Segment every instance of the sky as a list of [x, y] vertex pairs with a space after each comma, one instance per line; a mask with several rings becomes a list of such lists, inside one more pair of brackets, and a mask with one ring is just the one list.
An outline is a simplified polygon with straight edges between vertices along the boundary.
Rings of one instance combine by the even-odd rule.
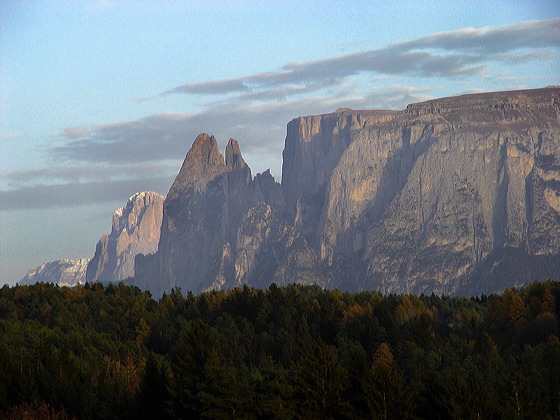
[[166, 194], [197, 134], [204, 132], [216, 136], [222, 152], [229, 138], [238, 139], [245, 160], [255, 174], [270, 169], [276, 180], [281, 181], [281, 158], [287, 123], [294, 117], [332, 112], [341, 107], [356, 109], [404, 109], [408, 103], [468, 93], [542, 87], [560, 84], [560, 7], [558, 0], [476, 1], [327, 0], [293, 1], [22, 1], [0, 1], [0, 284], [15, 284], [32, 268], [50, 260], [92, 257], [101, 234], [110, 232], [112, 213], [137, 191], [151, 190]]

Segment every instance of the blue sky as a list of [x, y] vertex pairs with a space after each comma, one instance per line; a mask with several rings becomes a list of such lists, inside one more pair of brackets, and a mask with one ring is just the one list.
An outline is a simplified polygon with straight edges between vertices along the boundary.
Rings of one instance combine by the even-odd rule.
[[330, 112], [338, 108], [403, 109], [408, 103], [464, 93], [541, 87], [560, 83], [560, 3], [556, 1], [304, 1], [263, 2], [251, 1], [181, 2], [69, 1], [5, 1], [0, 4], [0, 283], [14, 284], [32, 267], [53, 259], [91, 257], [101, 233], [109, 233], [112, 213], [138, 190], [155, 190], [165, 195], [197, 133], [215, 134], [222, 149], [230, 137], [236, 138], [254, 174], [269, 169], [280, 182], [281, 155], [287, 122], [297, 116]]

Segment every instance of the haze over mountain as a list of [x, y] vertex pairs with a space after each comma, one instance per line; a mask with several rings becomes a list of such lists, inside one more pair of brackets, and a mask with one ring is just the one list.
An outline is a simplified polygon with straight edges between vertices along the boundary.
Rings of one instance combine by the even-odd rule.
[[90, 259], [85, 258], [83, 259], [71, 260], [65, 259], [47, 262], [37, 267], [31, 268], [23, 279], [18, 284], [25, 285], [35, 284], [39, 282], [46, 283], [53, 283], [63, 287], [73, 287], [85, 284], [86, 280], [86, 271]]
[[89, 282], [101, 282], [106, 283], [124, 281], [134, 276], [134, 260], [137, 254], [142, 253], [150, 254], [156, 252], [159, 240], [163, 211], [163, 202], [165, 197], [157, 193], [145, 191], [137, 193], [130, 197], [125, 205], [114, 212], [112, 222], [112, 230], [110, 234], [104, 234], [97, 243], [93, 257], [74, 260], [65, 259], [48, 262], [29, 270], [26, 276], [18, 284], [33, 284], [37, 282], [52, 283], [62, 286], [74, 287]]

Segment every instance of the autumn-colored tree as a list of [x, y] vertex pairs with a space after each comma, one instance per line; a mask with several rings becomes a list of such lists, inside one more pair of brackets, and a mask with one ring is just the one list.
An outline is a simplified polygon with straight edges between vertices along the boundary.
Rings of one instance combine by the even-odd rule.
[[73, 420], [77, 417], [70, 416], [64, 409], [58, 411], [48, 405], [50, 404], [43, 402], [33, 404], [23, 403], [9, 410], [4, 418], [7, 420]]
[[393, 368], [394, 363], [394, 358], [392, 353], [387, 343], [383, 341], [378, 347], [376, 351], [373, 356], [373, 361], [372, 366], [374, 370], [389, 370]]
[[373, 361], [367, 379], [363, 384], [363, 389], [369, 410], [369, 414], [375, 418], [388, 419], [396, 419], [407, 418], [411, 415], [410, 411], [410, 402], [406, 390], [406, 383], [403, 376], [396, 366], [393, 354], [386, 342], [379, 345], [373, 356]]
[[510, 289], [505, 289], [501, 297], [502, 303], [504, 307], [504, 314], [507, 322], [512, 325], [516, 328], [520, 328], [524, 324], [526, 316], [526, 310], [525, 305], [522, 298], [518, 294], [514, 292]]
[[546, 288], [543, 293], [542, 295], [540, 307], [540, 311], [541, 313], [545, 313], [554, 314], [556, 309], [556, 304], [554, 295], [551, 292], [549, 288]]

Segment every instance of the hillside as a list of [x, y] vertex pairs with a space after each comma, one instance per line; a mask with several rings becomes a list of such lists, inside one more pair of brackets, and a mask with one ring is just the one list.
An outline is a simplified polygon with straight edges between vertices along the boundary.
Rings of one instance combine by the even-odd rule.
[[284, 419], [301, 418], [556, 418], [560, 401], [559, 283], [547, 281], [497, 295], [468, 298], [429, 296], [384, 296], [376, 292], [346, 293], [299, 285], [261, 289], [239, 288], [184, 296], [176, 290], [156, 302], [138, 288], [95, 283], [72, 289], [41, 284], [0, 288], [0, 418], [56, 418], [119, 418], [123, 419], [210, 418]]

